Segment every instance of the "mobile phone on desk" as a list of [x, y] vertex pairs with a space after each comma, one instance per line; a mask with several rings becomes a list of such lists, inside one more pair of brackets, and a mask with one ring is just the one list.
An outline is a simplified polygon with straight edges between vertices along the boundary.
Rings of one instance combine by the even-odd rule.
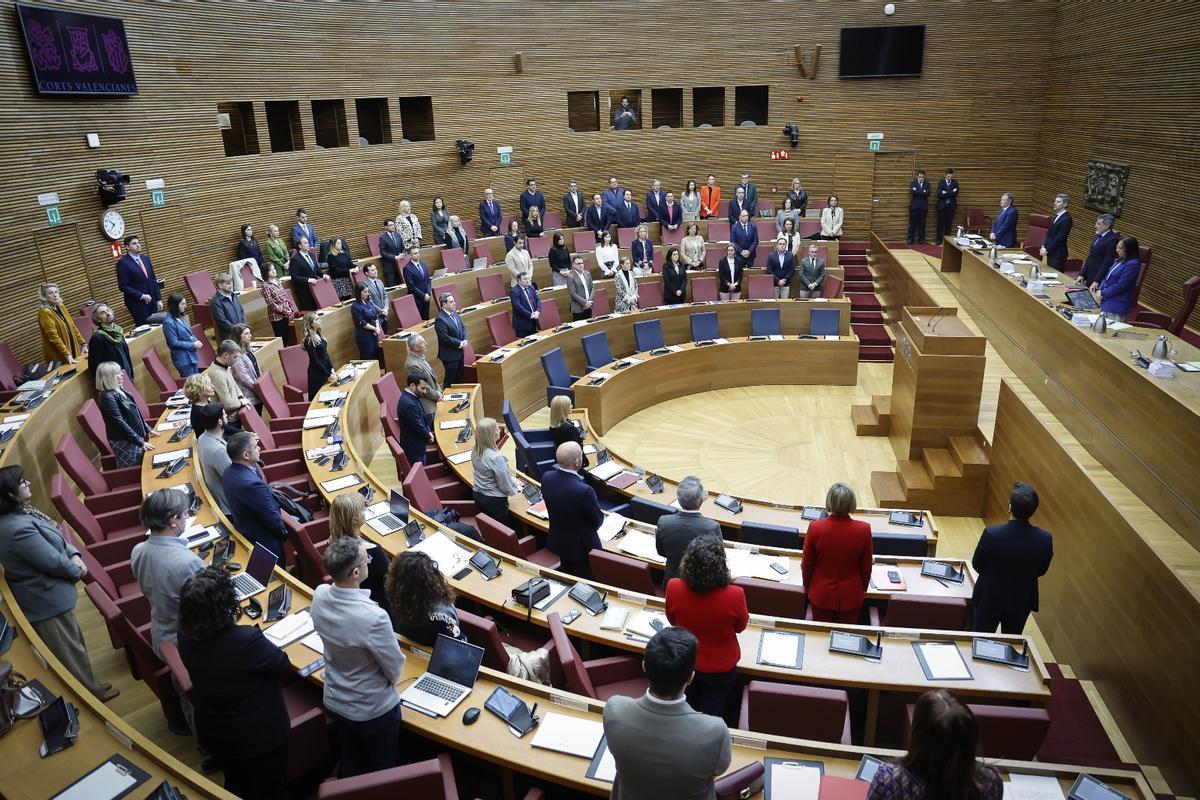
[[574, 621], [580, 617], [582, 612], [577, 609], [572, 609], [561, 616], [562, 625], [570, 626]]

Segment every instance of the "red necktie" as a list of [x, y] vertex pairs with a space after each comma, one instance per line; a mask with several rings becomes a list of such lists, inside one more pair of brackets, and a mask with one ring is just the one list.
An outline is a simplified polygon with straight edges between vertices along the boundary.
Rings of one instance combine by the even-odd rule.
[[144, 278], [148, 278], [148, 274], [140, 256], [135, 255], [134, 258], [135, 261], [143, 273]]
[[673, 207], [668, 205], [668, 220], [670, 224], [673, 224]]

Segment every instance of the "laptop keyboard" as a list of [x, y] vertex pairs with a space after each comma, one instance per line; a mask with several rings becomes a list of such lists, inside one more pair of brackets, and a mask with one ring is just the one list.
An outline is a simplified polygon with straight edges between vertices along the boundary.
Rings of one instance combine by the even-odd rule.
[[466, 692], [463, 688], [448, 683], [427, 675], [421, 677], [414, 685], [415, 689], [428, 693], [447, 701], [455, 701]]
[[243, 572], [232, 576], [233, 583], [236, 591], [239, 596], [246, 596], [255, 593], [263, 588], [260, 583], [247, 573]]
[[405, 525], [396, 516], [389, 512], [383, 514], [377, 518], [377, 521], [391, 530], [397, 530]]

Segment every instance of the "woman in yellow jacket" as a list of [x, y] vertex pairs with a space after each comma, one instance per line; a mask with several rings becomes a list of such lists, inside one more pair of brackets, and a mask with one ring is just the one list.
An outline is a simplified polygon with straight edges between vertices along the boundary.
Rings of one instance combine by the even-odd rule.
[[73, 319], [63, 306], [59, 286], [53, 283], [45, 283], [38, 287], [41, 306], [37, 315], [42, 338], [43, 357], [50, 361], [66, 361], [72, 364], [77, 363], [79, 357], [86, 354], [87, 348]]

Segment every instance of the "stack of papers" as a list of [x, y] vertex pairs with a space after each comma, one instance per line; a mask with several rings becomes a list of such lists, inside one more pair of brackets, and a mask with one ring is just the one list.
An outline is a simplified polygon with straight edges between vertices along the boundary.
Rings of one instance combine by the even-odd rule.
[[659, 620], [664, 627], [671, 625], [663, 612], [649, 609], [642, 609], [628, 621], [625, 632], [647, 639], [652, 638], [657, 632], [651, 623], [652, 620]]
[[598, 721], [569, 716], [553, 712], [547, 712], [542, 719], [531, 742], [532, 746], [590, 759], [594, 756], [603, 734], [603, 725]]
[[156, 453], [152, 458], [152, 466], [163, 466], [172, 462], [182, 457], [187, 457], [191, 455], [190, 447], [181, 449]]
[[417, 552], [423, 552], [433, 560], [443, 574], [448, 576], [457, 572], [464, 566], [471, 556], [471, 552], [453, 542], [439, 531], [429, 535], [422, 541], [410, 549]]
[[610, 513], [605, 516], [604, 521], [599, 529], [598, 534], [601, 541], [610, 541], [615, 536], [623, 530], [628, 520], [619, 514], [614, 513]]
[[323, 428], [336, 421], [338, 417], [338, 409], [323, 409], [318, 413], [314, 413], [304, 418], [303, 425], [303, 429]]
[[445, 430], [465, 428], [467, 424], [467, 418], [453, 420], [443, 421], [439, 423], [439, 429]]
[[619, 540], [619, 547], [622, 551], [654, 563], [661, 564], [666, 564], [666, 558], [658, 554], [654, 536], [636, 529], [627, 529], [626, 535]]
[[271, 626], [264, 631], [265, 637], [278, 647], [285, 647], [290, 644], [309, 635], [314, 630], [312, 618], [307, 609], [289, 615]]
[[588, 469], [588, 472], [599, 480], [605, 482], [614, 477], [623, 470], [622, 465], [613, 460], [604, 463]]
[[1174, 377], [1176, 368], [1173, 362], [1164, 360], [1153, 360], [1149, 366], [1148, 371], [1151, 377], [1168, 379]]
[[1064, 795], [1057, 778], [1053, 776], [1033, 775], [1009, 772], [1009, 782], [1003, 784], [1003, 800], [1063, 800]]
[[190, 403], [189, 407], [177, 409], [168, 413], [166, 420], [171, 422], [180, 421], [190, 421]]
[[1070, 321], [1073, 324], [1080, 327], [1091, 327], [1095, 322], [1097, 315], [1087, 314], [1079, 312], [1073, 313]]
[[473, 451], [469, 449], [459, 453], [448, 456], [447, 459], [451, 464], [460, 465], [471, 460]]
[[789, 559], [752, 553], [738, 548], [726, 548], [726, 554], [727, 562], [731, 576], [735, 578], [746, 577], [779, 582], [788, 576], [779, 573], [770, 567], [771, 562], [778, 563], [790, 569]]
[[334, 390], [327, 390], [319, 393], [317, 400], [320, 402], [332, 402], [342, 398], [346, 397], [348, 393], [344, 391]]
[[784, 762], [772, 764], [768, 778], [772, 797], [804, 799], [810, 798], [816, 800], [820, 794], [821, 771], [815, 767]]

